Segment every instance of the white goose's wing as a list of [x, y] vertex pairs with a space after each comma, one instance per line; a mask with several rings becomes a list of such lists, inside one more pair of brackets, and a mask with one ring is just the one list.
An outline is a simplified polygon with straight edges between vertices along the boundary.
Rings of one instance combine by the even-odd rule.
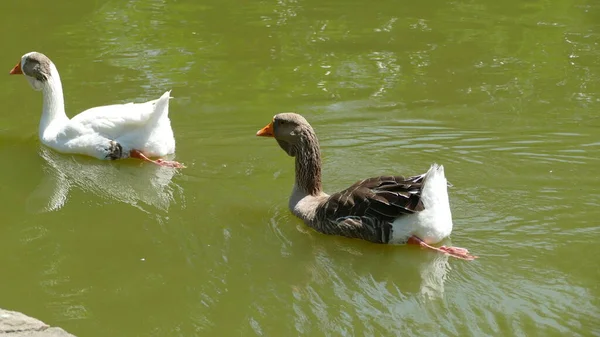
[[169, 90], [158, 99], [142, 103], [136, 103], [118, 104], [96, 107], [86, 110], [72, 118], [70, 122], [111, 139], [115, 139], [124, 134], [130, 131], [150, 124], [168, 114], [168, 110]]

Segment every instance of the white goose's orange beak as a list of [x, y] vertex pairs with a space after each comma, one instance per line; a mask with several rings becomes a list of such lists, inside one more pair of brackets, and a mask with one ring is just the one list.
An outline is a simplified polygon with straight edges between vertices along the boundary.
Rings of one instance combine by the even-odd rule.
[[19, 74], [23, 74], [21, 67], [21, 63], [20, 62], [8, 73], [11, 75]]
[[273, 128], [273, 122], [271, 122], [256, 133], [257, 136], [270, 137], [274, 137]]

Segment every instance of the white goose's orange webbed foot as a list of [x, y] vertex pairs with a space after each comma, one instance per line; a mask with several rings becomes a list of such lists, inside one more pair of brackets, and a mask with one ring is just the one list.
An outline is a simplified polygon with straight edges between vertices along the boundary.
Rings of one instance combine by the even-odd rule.
[[150, 159], [146, 156], [140, 151], [136, 150], [131, 150], [130, 153], [130, 157], [135, 158], [141, 159], [141, 160], [153, 163], [157, 165], [165, 167], [180, 168], [184, 168], [186, 167], [182, 164], [176, 161], [167, 161], [162, 159], [152, 160]]
[[441, 250], [447, 252], [450, 254], [467, 255], [469, 254], [469, 251], [467, 249], [458, 247], [449, 247], [443, 246], [438, 248]]
[[179, 168], [185, 168], [187, 167], [183, 164], [176, 161], [169, 161], [161, 159], [158, 159], [154, 161], [155, 164], [166, 167]]
[[434, 250], [460, 259], [467, 260], [473, 260], [477, 258], [477, 256], [471, 255], [467, 249], [458, 247], [449, 247], [443, 246], [438, 248], [430, 245], [425, 242], [421, 239], [413, 235], [408, 239], [407, 244], [416, 244], [422, 247]]

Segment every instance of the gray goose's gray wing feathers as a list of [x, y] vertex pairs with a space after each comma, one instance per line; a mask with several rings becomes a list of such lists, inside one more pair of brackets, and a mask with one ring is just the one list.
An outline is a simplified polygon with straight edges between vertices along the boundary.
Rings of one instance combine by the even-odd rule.
[[424, 209], [421, 199], [421, 191], [425, 174], [410, 177], [396, 176], [383, 176], [370, 178], [357, 182], [345, 190], [331, 195], [318, 208], [316, 212], [314, 228], [323, 233], [363, 239], [369, 241], [379, 243], [388, 243], [391, 237], [392, 223], [399, 216], [415, 213]]

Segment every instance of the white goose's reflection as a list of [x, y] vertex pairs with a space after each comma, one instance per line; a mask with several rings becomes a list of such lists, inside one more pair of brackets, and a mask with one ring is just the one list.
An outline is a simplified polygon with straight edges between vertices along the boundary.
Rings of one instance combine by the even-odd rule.
[[183, 189], [171, 180], [178, 170], [154, 165], [135, 165], [128, 161], [107, 162], [80, 156], [63, 155], [41, 146], [39, 155], [45, 162], [43, 166], [44, 174], [44, 179], [30, 195], [27, 201], [29, 210], [33, 212], [51, 212], [62, 208], [68, 200], [70, 191], [74, 188], [93, 194], [101, 198], [129, 204], [145, 212], [151, 212], [146, 208], [149, 206], [161, 211], [167, 211], [171, 204], [178, 201], [184, 206]]

